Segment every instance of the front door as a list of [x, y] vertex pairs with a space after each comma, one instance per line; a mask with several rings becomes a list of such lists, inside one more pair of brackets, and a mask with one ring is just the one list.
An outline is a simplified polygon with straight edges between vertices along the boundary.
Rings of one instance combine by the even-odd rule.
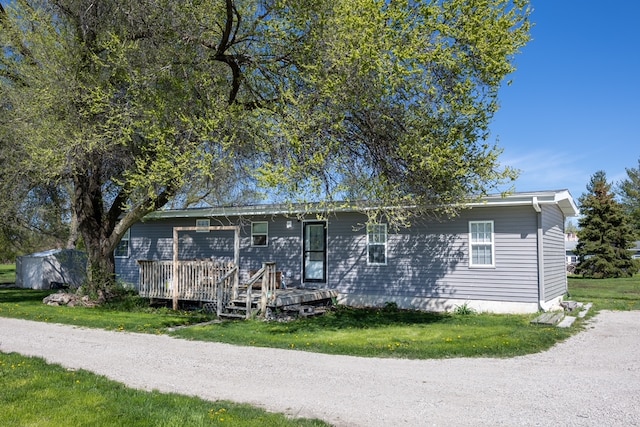
[[303, 274], [304, 282], [309, 282], [326, 283], [326, 222], [306, 222], [304, 225], [303, 248]]

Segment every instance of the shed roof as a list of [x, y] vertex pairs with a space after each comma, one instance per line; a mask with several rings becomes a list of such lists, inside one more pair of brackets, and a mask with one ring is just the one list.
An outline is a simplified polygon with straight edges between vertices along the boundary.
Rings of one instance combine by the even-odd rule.
[[[372, 206], [360, 203], [333, 202], [335, 203], [277, 204], [266, 204], [258, 205], [194, 208], [173, 210], [169, 209], [152, 212], [146, 216], [145, 220], [169, 218], [190, 218], [271, 215], [293, 215], [307, 213], [346, 212], [360, 212], [370, 210]], [[544, 204], [554, 204], [558, 206], [566, 217], [575, 216], [579, 213], [577, 207], [568, 190], [513, 193], [505, 195], [490, 195], [477, 202], [467, 204], [466, 207], [473, 208], [504, 206], [516, 206], [529, 205], [535, 209]]]
[[48, 250], [24, 255], [25, 257], [44, 258], [59, 253], [64, 250], [62, 249], [52, 249]]

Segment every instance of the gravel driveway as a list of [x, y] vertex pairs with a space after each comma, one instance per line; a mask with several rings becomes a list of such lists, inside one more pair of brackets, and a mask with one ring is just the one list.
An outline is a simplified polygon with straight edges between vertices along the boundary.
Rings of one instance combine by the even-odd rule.
[[83, 368], [137, 388], [195, 395], [212, 400], [224, 399], [250, 403], [268, 410], [296, 416], [319, 418], [339, 426], [419, 426], [436, 425], [545, 426], [549, 425], [580, 426], [640, 425], [640, 311], [630, 312], [602, 312], [588, 325], [587, 330], [543, 353], [509, 359], [466, 359], [426, 360], [380, 359], [324, 355], [298, 351], [242, 347], [223, 344], [187, 341], [164, 336], [106, 331], [11, 319], [0, 318], [0, 351], [38, 356], [70, 368]]

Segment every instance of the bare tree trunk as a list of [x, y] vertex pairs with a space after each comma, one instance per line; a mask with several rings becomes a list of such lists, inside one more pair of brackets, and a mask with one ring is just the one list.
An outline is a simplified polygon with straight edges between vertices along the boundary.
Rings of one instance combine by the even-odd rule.
[[74, 209], [72, 207], [71, 219], [69, 227], [69, 235], [66, 246], [67, 249], [75, 249], [76, 247], [79, 236], [78, 220]]
[[[112, 290], [115, 283], [115, 261], [113, 251], [109, 251], [104, 248], [99, 241], [85, 241], [88, 254], [88, 258], [87, 281], [85, 285], [85, 293], [89, 294], [92, 298], [96, 298], [100, 301], [109, 299], [112, 295]], [[89, 237], [85, 235], [85, 240]]]

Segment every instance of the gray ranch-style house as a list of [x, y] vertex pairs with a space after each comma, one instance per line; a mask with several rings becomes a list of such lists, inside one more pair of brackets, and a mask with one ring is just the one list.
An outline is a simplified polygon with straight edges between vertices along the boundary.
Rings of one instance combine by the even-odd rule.
[[573, 198], [567, 190], [489, 196], [479, 202], [470, 204], [456, 217], [444, 220], [415, 218], [409, 228], [393, 229], [386, 223], [367, 224], [367, 216], [361, 210], [340, 208], [327, 212], [315, 212], [307, 206], [273, 205], [156, 211], [132, 226], [120, 243], [116, 253], [116, 272], [120, 279], [141, 289], [141, 265], [150, 262], [169, 262], [173, 259], [188, 260], [210, 259], [238, 263], [238, 282], [246, 281], [266, 262], [275, 262], [280, 288], [329, 289], [336, 292], [340, 303], [356, 306], [381, 306], [392, 301], [400, 307], [436, 311], [452, 310], [462, 305], [481, 311], [501, 313], [527, 313], [550, 309], [558, 304], [567, 292], [564, 219], [578, 214]]

